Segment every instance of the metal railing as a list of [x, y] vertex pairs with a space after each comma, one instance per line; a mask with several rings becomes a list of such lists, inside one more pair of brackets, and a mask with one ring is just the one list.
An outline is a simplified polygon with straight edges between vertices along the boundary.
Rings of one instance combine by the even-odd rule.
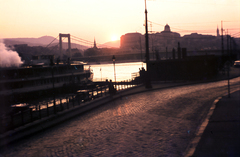
[[[75, 106], [80, 106], [85, 103], [100, 97], [106, 96], [113, 93], [109, 93], [109, 82], [95, 82], [94, 84], [74, 94], [70, 94], [68, 95], [64, 98], [59, 99], [55, 99], [55, 104], [54, 106], [53, 99], [51, 102], [47, 102], [44, 104], [32, 105], [28, 108], [17, 112], [8, 114], [0, 117], [0, 133], [3, 133], [8, 131], [14, 129], [42, 118], [50, 116], [62, 111], [67, 110], [74, 107]], [[116, 82], [112, 82], [113, 85], [116, 90], [116, 92], [130, 88], [131, 88], [140, 84], [141, 82], [134, 80], [125, 80], [127, 81]]]

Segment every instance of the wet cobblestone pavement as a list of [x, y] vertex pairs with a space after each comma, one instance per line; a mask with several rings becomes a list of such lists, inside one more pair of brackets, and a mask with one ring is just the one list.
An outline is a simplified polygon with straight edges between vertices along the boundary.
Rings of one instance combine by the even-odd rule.
[[[58, 125], [28, 138], [7, 146], [0, 150], [0, 156], [31, 156], [35, 157], [40, 156], [84, 156], [88, 157], [93, 156], [145, 156], [169, 156], [174, 157], [182, 156], [190, 141], [194, 137], [195, 132], [201, 121], [206, 115], [213, 101], [218, 97], [227, 93], [226, 80], [218, 82], [184, 86], [147, 92], [129, 96], [123, 97], [105, 105], [97, 108], [89, 112]], [[231, 90], [239, 90], [239, 79], [233, 79], [231, 82]]]

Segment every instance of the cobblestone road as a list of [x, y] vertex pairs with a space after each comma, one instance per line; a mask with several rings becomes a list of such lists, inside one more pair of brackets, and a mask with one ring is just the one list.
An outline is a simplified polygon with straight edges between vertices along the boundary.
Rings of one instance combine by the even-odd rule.
[[[195, 132], [201, 121], [207, 113], [212, 103], [217, 97], [227, 93], [226, 81], [220, 81], [220, 82], [192, 85], [152, 91], [122, 98], [95, 109], [90, 112], [70, 120], [52, 128], [23, 140], [19, 141], [0, 150], [0, 156], [31, 156], [35, 157], [40, 156], [117, 156], [169, 156], [173, 157], [182, 156], [188, 144], [193, 137]], [[239, 89], [239, 78], [231, 80], [231, 91]]]

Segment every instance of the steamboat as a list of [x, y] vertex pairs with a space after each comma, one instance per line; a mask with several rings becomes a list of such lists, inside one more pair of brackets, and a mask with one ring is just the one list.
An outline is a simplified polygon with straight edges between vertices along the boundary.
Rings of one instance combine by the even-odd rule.
[[4, 110], [5, 107], [9, 107], [9, 105], [21, 103], [26, 102], [24, 101], [52, 95], [56, 93], [65, 93], [73, 91], [77, 87], [87, 83], [91, 82], [93, 74], [90, 69], [90, 67], [88, 67], [83, 63], [78, 62], [72, 63], [68, 60], [68, 62], [62, 63], [58, 61], [55, 64], [53, 61], [54, 56], [48, 56], [48, 62], [38, 62], [34, 61], [30, 64], [26, 65], [16, 68], [0, 68], [0, 92], [1, 108]]

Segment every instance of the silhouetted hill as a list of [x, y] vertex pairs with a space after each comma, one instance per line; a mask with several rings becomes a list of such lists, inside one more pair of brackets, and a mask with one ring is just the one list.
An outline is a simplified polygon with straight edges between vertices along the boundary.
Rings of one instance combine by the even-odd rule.
[[113, 41], [107, 42], [98, 46], [100, 48], [120, 48], [120, 40], [115, 40], [117, 41]]
[[[27, 44], [29, 46], [46, 46], [52, 42], [53, 40], [53, 43], [49, 46], [51, 47], [57, 45], [59, 42], [59, 40], [54, 38], [55, 37], [49, 36], [41, 36], [43, 37], [35, 38], [5, 38], [4, 40], [4, 44], [5, 42], [6, 46], [12, 45]], [[89, 48], [89, 47], [74, 43], [71, 43], [71, 48], [73, 49], [75, 48], [84, 50], [85, 49]], [[67, 45], [69, 45], [65, 42], [63, 42], [63, 49], [67, 49]]]
[[[7, 38], [3, 40], [5, 40], [5, 44], [11, 44], [9, 45], [20, 44], [28, 44], [30, 46], [42, 46], [47, 45], [55, 39], [54, 37], [50, 36], [43, 36], [39, 38]], [[58, 39], [57, 39], [52, 43], [58, 43]]]

